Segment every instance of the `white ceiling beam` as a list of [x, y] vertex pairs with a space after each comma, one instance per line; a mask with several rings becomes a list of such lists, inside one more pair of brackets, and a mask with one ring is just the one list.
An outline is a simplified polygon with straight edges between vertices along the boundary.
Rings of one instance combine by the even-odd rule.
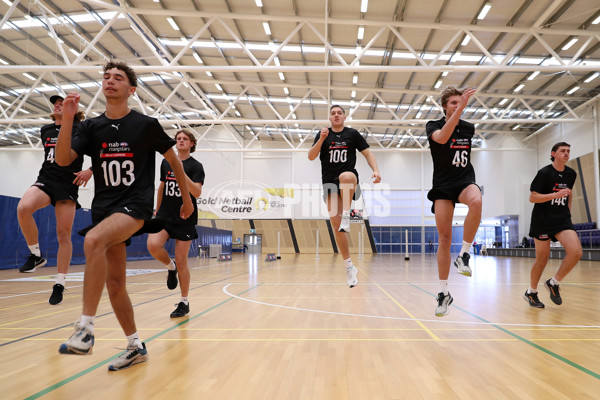
[[[454, 24], [444, 23], [397, 21], [370, 19], [319, 17], [309, 17], [293, 15], [279, 15], [247, 13], [212, 12], [168, 9], [169, 16], [195, 19], [217, 17], [223, 19], [263, 21], [267, 20], [271, 22], [299, 23], [303, 22], [317, 26], [330, 25], [372, 26], [377, 27], [388, 25], [398, 28], [406, 28], [423, 29], [428, 31], [432, 30], [462, 31], [465, 27]], [[99, 0], [86, 0], [87, 3], [99, 5], [108, 10], [123, 11], [133, 15], [144, 15], [165, 16], [165, 9], [151, 9], [135, 7], [124, 7]], [[525, 34], [530, 33], [531, 27], [518, 27], [502, 25], [469, 25], [468, 29], [473, 32], [479, 31], [481, 32], [510, 33]], [[565, 36], [573, 35], [582, 37], [595, 36], [598, 31], [577, 29], [544, 28], [540, 27], [534, 30], [539, 33]], [[554, 4], [546, 9], [544, 15], [550, 15], [556, 3], [560, 4], [564, 0], [556, 0]], [[537, 22], [534, 26], [540, 25]]]
[[[314, 73], [323, 72], [327, 73], [342, 72], [371, 72], [392, 73], [429, 72], [455, 72], [459, 73], [474, 72], [530, 72], [537, 71], [549, 73], [566, 72], [596, 72], [600, 68], [596, 63], [588, 63], [577, 65], [498, 65], [430, 65], [426, 67], [417, 65], [394, 66], [386, 65], [336, 65], [304, 66], [300, 65], [290, 66], [208, 66], [204, 65], [200, 66], [183, 65], [177, 66], [167, 66], [131, 65], [138, 75], [146, 73], [187, 72], [226, 72], [230, 73], [237, 72], [242, 73], [255, 72], [278, 73], [299, 72]], [[60, 73], [71, 72], [86, 72], [91, 73], [101, 71], [101, 66], [81, 65], [77, 66], [57, 65], [0, 65], [0, 74], [9, 74], [23, 72], [39, 73], [44, 72], [56, 72]]]

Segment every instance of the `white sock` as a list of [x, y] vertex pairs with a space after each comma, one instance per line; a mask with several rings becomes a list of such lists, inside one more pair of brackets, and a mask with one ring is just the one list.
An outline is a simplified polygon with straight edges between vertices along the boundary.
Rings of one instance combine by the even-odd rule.
[[469, 253], [470, 248], [472, 244], [473, 243], [469, 243], [463, 240], [461, 249], [459, 253], [459, 256], [461, 256], [465, 253]]
[[556, 278], [554, 277], [550, 279], [550, 283], [553, 285], [559, 285], [560, 283], [560, 281], [556, 280]]
[[127, 336], [126, 336], [128, 343], [128, 348], [130, 344], [135, 344], [137, 348], [142, 348], [141, 340], [139, 338], [137, 330], [136, 332], [131, 335]]
[[189, 297], [181, 297], [181, 300], [179, 300], [185, 304], [185, 305], [189, 305]]
[[170, 262], [167, 266], [168, 270], [175, 270], [176, 268], [176, 266], [173, 260], [170, 260]]
[[41, 257], [41, 253], [39, 243], [35, 244], [30, 246], [28, 246], [31, 253], [37, 256], [37, 257]]
[[346, 267], [347, 268], [351, 268], [353, 265], [351, 259], [352, 258], [347, 258], [349, 259], [344, 260]]
[[440, 290], [444, 295], [448, 295], [448, 285], [447, 287], [448, 281], [446, 280], [439, 280], [440, 286]]
[[529, 288], [527, 291], [528, 294], [535, 293], [537, 293], [537, 289], [534, 289], [530, 287]]
[[57, 273], [56, 284], [60, 284], [64, 286], [65, 286], [66, 276], [66, 274], [64, 273]]
[[93, 333], [94, 327], [95, 316], [90, 316], [82, 315], [80, 319], [80, 324], [92, 331]]

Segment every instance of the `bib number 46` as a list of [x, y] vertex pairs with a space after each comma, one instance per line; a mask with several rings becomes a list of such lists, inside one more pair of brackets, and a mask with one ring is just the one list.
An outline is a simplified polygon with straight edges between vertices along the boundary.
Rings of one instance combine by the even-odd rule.
[[454, 156], [451, 164], [457, 167], [466, 167], [468, 162], [468, 152], [465, 150], [459, 151], [461, 150], [457, 150]]

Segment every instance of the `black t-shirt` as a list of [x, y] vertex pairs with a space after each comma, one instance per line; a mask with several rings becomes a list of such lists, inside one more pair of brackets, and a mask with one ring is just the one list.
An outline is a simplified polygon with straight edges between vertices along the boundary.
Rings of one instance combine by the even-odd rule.
[[[162, 196], [160, 208], [158, 211], [157, 216], [168, 220], [173, 223], [192, 225], [197, 225], [198, 216], [196, 199], [190, 194], [194, 209], [193, 213], [185, 220], [181, 219], [180, 214], [180, 210], [183, 203], [181, 192], [177, 183], [175, 175], [170, 165], [164, 158], [161, 164], [160, 179], [164, 184], [164, 188]], [[193, 182], [204, 184], [205, 174], [202, 164], [192, 157], [182, 161], [183, 167], [186, 174]]]
[[428, 121], [426, 125], [426, 131], [430, 145], [430, 150], [434, 164], [433, 179], [433, 187], [447, 186], [451, 186], [455, 183], [470, 181], [469, 182], [475, 183], [475, 173], [470, 159], [471, 149], [471, 139], [473, 138], [475, 131], [474, 125], [466, 121], [460, 120], [449, 139], [445, 144], [436, 143], [432, 138], [432, 134], [436, 131], [442, 129], [446, 122], [444, 117], [440, 120]]
[[[551, 164], [540, 169], [530, 186], [530, 191], [534, 191], [541, 194], [548, 194], [556, 192], [566, 188], [572, 189], [577, 178], [577, 174], [572, 168], [565, 166], [565, 170], [561, 172], [557, 171]], [[535, 203], [532, 214], [532, 222], [537, 221], [547, 224], [562, 223], [560, 222], [570, 221], [571, 217], [568, 202], [568, 196], [567, 196], [540, 203]]]
[[[83, 155], [79, 155], [69, 166], [60, 166], [55, 161], [55, 149], [60, 129], [60, 126], [55, 124], [49, 124], [41, 127], [41, 140], [44, 147], [44, 161], [39, 172], [37, 180], [40, 181], [51, 180], [66, 185], [78, 186], [72, 183], [75, 178], [74, 173], [81, 171], [83, 162]], [[78, 123], [74, 123], [72, 136], [75, 136], [79, 125]]]
[[[340, 174], [347, 171], [355, 171], [356, 157], [356, 150], [361, 152], [370, 147], [362, 135], [355, 129], [344, 127], [341, 132], [334, 132], [329, 127], [329, 133], [322, 145], [320, 153], [320, 158], [322, 169], [322, 183], [328, 183], [333, 182], [338, 179]], [[320, 132], [317, 132], [313, 145], [317, 143], [320, 138]]]
[[101, 214], [126, 205], [138, 205], [151, 212], [153, 207], [155, 170], [155, 151], [164, 154], [177, 142], [166, 134], [157, 119], [142, 114], [133, 110], [124, 117], [115, 121], [108, 118], [104, 114], [84, 121], [80, 124], [78, 134], [73, 138], [72, 149], [80, 155], [85, 154], [91, 157], [95, 184], [95, 193], [91, 209]]

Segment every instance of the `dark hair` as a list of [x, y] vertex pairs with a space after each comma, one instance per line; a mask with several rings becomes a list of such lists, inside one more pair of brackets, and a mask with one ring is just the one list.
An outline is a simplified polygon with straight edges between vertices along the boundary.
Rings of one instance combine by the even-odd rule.
[[190, 150], [190, 154], [194, 152], [196, 148], [197, 140], [193, 134], [187, 130], [183, 129], [176, 132], [175, 139], [176, 139], [179, 134], [182, 133], [186, 135], [190, 140], [193, 144]]
[[[565, 142], [559, 142], [552, 146], [551, 153], [557, 151], [559, 147], [571, 147], [570, 144], [569, 144]], [[551, 155], [550, 159], [553, 161], [556, 159]]]
[[440, 100], [443, 108], [444, 107], [445, 107], [449, 98], [456, 95], [461, 96], [464, 92], [464, 90], [460, 90], [452, 86], [448, 86], [442, 91], [440, 95]]
[[[74, 121], [76, 122], [80, 122], [84, 120], [85, 119], [85, 115], [83, 111], [78, 111], [74, 116]], [[50, 117], [54, 122], [56, 120], [53, 114], [51, 114]]]
[[335, 104], [331, 106], [329, 111], [331, 114], [331, 111], [335, 108], [339, 108], [341, 109], [343, 114], [345, 115], [345, 112], [344, 108], [339, 105]]
[[112, 60], [107, 62], [103, 69], [104, 74], [109, 70], [115, 68], [123, 71], [126, 75], [132, 87], [137, 87], [137, 78], [136, 74], [133, 69], [126, 64], [127, 63]]

